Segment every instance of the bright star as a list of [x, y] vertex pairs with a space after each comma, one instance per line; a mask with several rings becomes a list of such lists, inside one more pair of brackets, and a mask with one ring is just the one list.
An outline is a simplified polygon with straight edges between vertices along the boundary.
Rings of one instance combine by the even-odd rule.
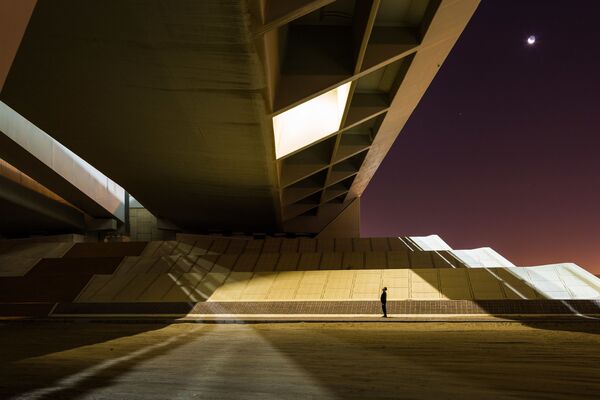
[[534, 35], [530, 35], [527, 39], [527, 44], [531, 46], [535, 44], [536, 40], [536, 37]]

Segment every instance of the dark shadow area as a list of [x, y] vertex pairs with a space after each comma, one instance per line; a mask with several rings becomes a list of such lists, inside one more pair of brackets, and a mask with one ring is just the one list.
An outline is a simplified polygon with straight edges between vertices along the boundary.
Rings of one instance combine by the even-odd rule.
[[[100, 322], [38, 323], [33, 322], [21, 323], [4, 323], [0, 332], [0, 345], [3, 350], [0, 355], [0, 398], [23, 395], [27, 398], [52, 399], [74, 399], [99, 388], [109, 387], [118, 378], [142, 363], [166, 353], [193, 340], [198, 335], [185, 332], [166, 337], [160, 330], [168, 327], [169, 323], [104, 323]], [[161, 338], [152, 340], [155, 335]]]
[[83, 243], [75, 243], [73, 247], [62, 257], [67, 258], [100, 258], [111, 257], [120, 258], [128, 256], [140, 256], [147, 244], [147, 242], [116, 242], [112, 243], [94, 242], [85, 242]]
[[32, 302], [42, 302], [49, 303], [73, 301], [89, 281], [94, 274], [112, 274], [123, 259], [119, 257], [106, 257], [102, 258], [49, 258], [40, 260], [36, 265], [23, 276], [9, 277], [0, 277], [0, 302], [5, 303]]

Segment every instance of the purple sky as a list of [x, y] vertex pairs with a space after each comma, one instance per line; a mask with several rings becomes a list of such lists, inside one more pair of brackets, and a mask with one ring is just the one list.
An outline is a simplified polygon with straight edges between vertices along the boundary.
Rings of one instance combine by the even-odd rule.
[[[385, 236], [438, 234], [454, 248], [492, 247], [518, 265], [526, 265], [570, 261], [600, 274], [600, 32], [597, 21], [600, 10], [600, 0], [553, 1], [549, 0], [483, 0], [475, 14], [373, 179], [362, 199], [362, 235], [367, 236]], [[526, 46], [528, 35], [536, 35], [535, 46]]]

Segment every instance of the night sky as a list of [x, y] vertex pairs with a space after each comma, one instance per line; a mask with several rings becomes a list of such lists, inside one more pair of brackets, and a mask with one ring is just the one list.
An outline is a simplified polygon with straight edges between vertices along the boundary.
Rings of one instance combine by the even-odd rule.
[[[549, 0], [483, 0], [481, 4], [362, 197], [362, 236], [406, 236], [438, 234], [455, 249], [490, 246], [518, 265], [534, 265], [558, 262], [574, 262], [600, 275], [600, 31], [598, 24], [600, 0], [553, 1]], [[536, 36], [536, 43], [529, 47], [525, 41], [531, 34]]]

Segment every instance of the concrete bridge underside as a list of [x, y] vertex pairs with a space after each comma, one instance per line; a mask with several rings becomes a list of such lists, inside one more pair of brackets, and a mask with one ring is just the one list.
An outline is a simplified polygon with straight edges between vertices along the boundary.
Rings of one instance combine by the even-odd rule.
[[159, 217], [164, 217], [181, 227], [214, 226], [235, 229], [276, 231], [275, 175], [266, 164], [273, 157], [266, 136], [266, 112], [262, 93], [265, 87], [258, 56], [252, 44], [245, 0], [186, 2], [167, 2], [101, 1], [40, 1], [36, 4], [1, 93], [0, 99], [124, 187]]
[[[0, 58], [1, 101], [123, 187], [167, 225], [186, 231], [319, 233], [358, 200], [478, 5], [478, 0], [318, 0], [282, 1], [275, 0], [135, 1], [24, 0], [22, 13], [4, 13], [5, 19], [21, 20], [22, 38], [17, 35]], [[340, 114], [339, 129], [307, 142], [290, 152], [277, 156], [272, 118], [344, 86], [348, 94]]]

